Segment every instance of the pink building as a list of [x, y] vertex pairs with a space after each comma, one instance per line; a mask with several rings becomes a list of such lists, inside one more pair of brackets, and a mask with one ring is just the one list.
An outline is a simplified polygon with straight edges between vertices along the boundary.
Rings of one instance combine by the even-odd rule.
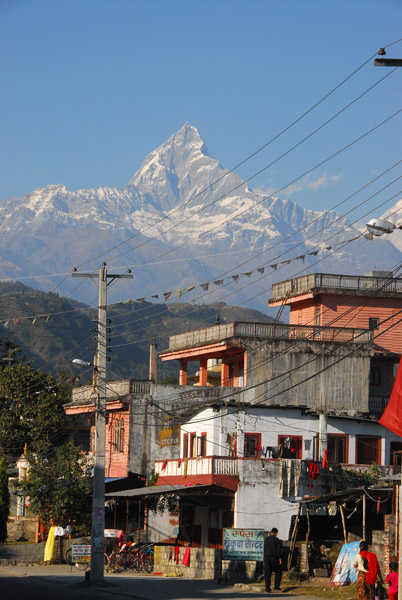
[[360, 276], [316, 273], [276, 283], [272, 287], [272, 296], [269, 301], [270, 307], [290, 306], [289, 323], [295, 325], [306, 325], [320, 327], [355, 328], [373, 330], [375, 350], [379, 352], [402, 354], [402, 279], [393, 278], [391, 273], [374, 271], [369, 275]]

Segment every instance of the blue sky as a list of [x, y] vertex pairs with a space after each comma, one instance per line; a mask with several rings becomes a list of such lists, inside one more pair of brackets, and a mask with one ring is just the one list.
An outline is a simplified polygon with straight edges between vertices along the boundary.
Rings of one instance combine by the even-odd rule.
[[[0, 108], [1, 122], [0, 165], [0, 202], [50, 184], [62, 183], [72, 190], [103, 186], [124, 187], [147, 155], [187, 121], [197, 127], [211, 154], [230, 169], [291, 123], [381, 48], [401, 38], [402, 4], [399, 0], [338, 0], [334, 2], [287, 0], [278, 3], [268, 0], [169, 0], [67, 0], [0, 0]], [[400, 109], [402, 69], [398, 70], [317, 135], [249, 183], [251, 187], [273, 192]], [[308, 208], [327, 208], [342, 199], [400, 158], [401, 115], [281, 194]], [[373, 67], [373, 59], [327, 101], [237, 172], [246, 179], [275, 159], [391, 70]], [[388, 57], [402, 57], [402, 41], [388, 49]], [[371, 205], [374, 209], [381, 199], [376, 198]]]

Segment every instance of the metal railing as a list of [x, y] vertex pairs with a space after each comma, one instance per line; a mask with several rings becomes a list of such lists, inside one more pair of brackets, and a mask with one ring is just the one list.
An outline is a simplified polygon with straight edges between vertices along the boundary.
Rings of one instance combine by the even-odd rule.
[[329, 274], [318, 274], [306, 275], [273, 284], [271, 301], [277, 301], [282, 299], [287, 295], [296, 295], [309, 292], [317, 288], [323, 288], [345, 290], [364, 292], [395, 293], [402, 293], [402, 278], [395, 278], [364, 276]]
[[337, 342], [351, 342], [364, 343], [372, 341], [372, 331], [364, 329], [333, 327], [319, 327], [304, 325], [296, 325], [265, 323], [232, 322], [228, 324], [215, 326], [169, 337], [169, 351], [194, 347], [212, 343], [230, 338], [237, 337], [267, 339], [308, 339], [313, 341], [324, 342], [330, 341]]
[[175, 477], [207, 475], [217, 474], [234, 476], [238, 475], [238, 457], [220, 457], [210, 456], [208, 457], [196, 457], [184, 459], [173, 459], [165, 461], [155, 461], [155, 471], [164, 477]]

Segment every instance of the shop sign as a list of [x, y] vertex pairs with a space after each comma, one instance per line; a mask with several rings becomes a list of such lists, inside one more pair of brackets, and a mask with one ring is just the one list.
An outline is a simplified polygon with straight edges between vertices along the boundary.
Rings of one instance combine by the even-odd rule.
[[264, 535], [264, 530], [250, 529], [223, 529], [222, 560], [240, 560], [263, 561]]

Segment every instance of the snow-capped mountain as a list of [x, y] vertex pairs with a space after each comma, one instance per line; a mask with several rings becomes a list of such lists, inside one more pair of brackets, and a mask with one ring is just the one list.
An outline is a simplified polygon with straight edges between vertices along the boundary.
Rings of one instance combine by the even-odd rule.
[[[303, 269], [328, 272], [357, 273], [394, 264], [401, 258], [400, 251], [386, 241], [376, 240], [374, 246], [362, 238], [328, 255], [324, 262], [313, 266], [318, 257], [306, 254], [318, 244], [331, 245], [340, 240], [349, 239], [358, 232], [343, 218], [334, 213], [305, 210], [288, 199], [266, 197], [251, 190], [237, 174], [227, 171], [210, 155], [196, 128], [187, 123], [147, 157], [125, 188], [103, 187], [96, 189], [69, 191], [64, 185], [49, 185], [18, 198], [6, 200], [0, 207], [0, 277], [31, 277], [23, 282], [46, 290], [52, 290], [62, 277], [52, 275], [68, 272], [75, 267], [84, 272], [97, 268], [102, 261], [106, 261], [109, 269], [131, 267], [135, 281], [119, 283], [115, 298], [135, 298], [191, 286], [228, 274], [247, 272], [274, 261], [294, 260], [276, 272], [270, 268], [260, 281], [242, 291], [234, 284], [225, 293], [228, 303], [244, 302], [265, 309], [272, 282], [296, 275]], [[85, 301], [93, 300], [94, 290], [86, 284], [76, 289], [72, 296]], [[65, 293], [74, 287], [68, 278], [58, 292]], [[212, 302], [224, 296], [218, 291], [201, 301]], [[298, 256], [304, 256], [296, 265], [294, 259]]]

